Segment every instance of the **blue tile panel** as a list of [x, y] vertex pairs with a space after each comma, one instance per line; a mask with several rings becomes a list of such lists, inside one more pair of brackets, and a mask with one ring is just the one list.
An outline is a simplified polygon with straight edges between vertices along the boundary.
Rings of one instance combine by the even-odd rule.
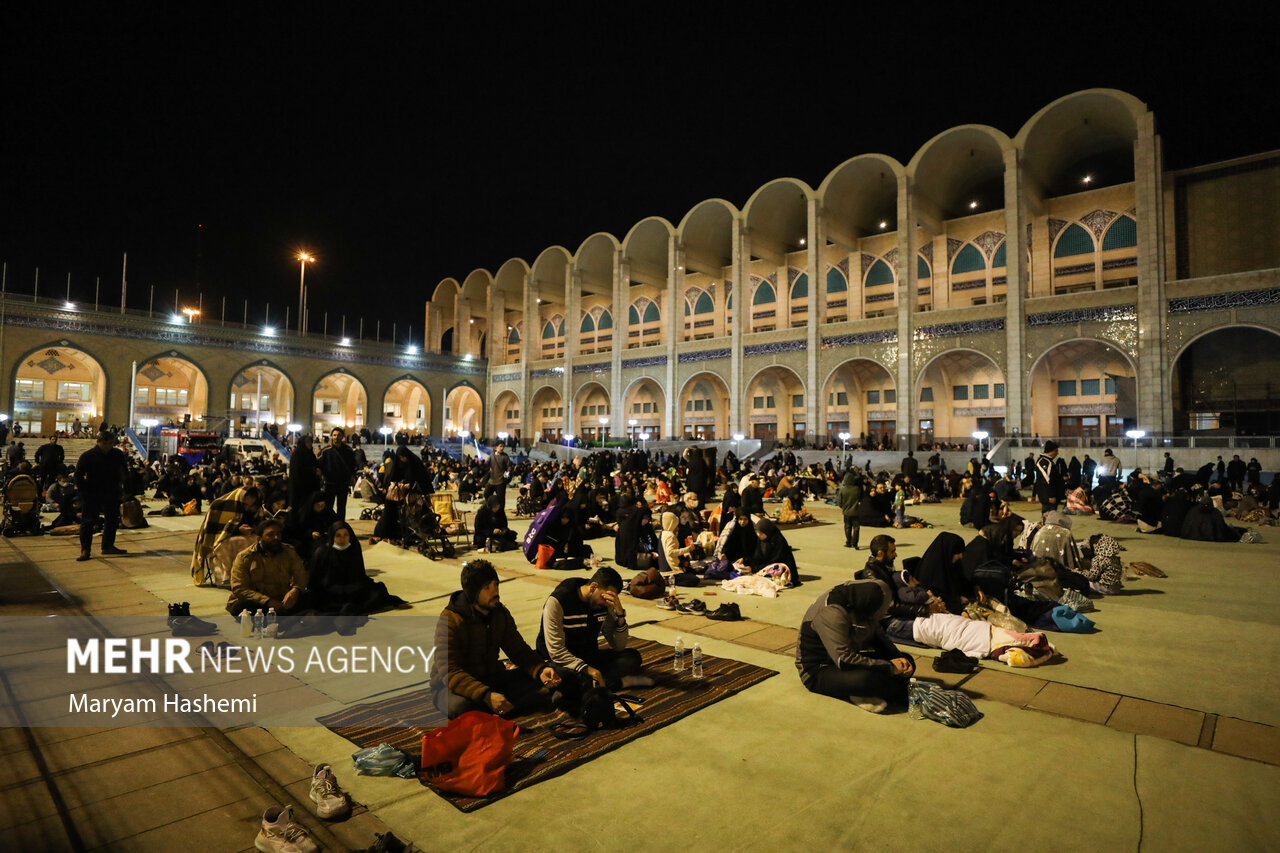
[[1137, 316], [1135, 306], [1128, 304], [1122, 305], [1104, 306], [1034, 314], [1028, 315], [1025, 322], [1029, 326], [1046, 326], [1075, 324], [1089, 322], [1110, 322], [1135, 320]]
[[1095, 267], [1093, 262], [1063, 267], [1055, 267], [1053, 273], [1058, 276], [1062, 276], [1093, 272]]
[[951, 288], [954, 291], [958, 291], [982, 288], [986, 288], [986, 283], [985, 279], [977, 279], [977, 280], [954, 282]]
[[867, 295], [865, 301], [867, 304], [880, 302], [891, 301], [894, 299], [895, 294], [891, 292], [889, 293], [875, 294]]
[[489, 381], [498, 382], [518, 381], [521, 378], [519, 373], [510, 373], [506, 374], [496, 374], [491, 377]]
[[897, 341], [897, 330], [882, 330], [880, 331], [831, 336], [822, 338], [822, 348], [829, 348], [886, 343], [892, 343]]
[[623, 360], [621, 365], [623, 369], [659, 366], [665, 366], [668, 361], [666, 355], [655, 356]]
[[554, 376], [563, 376], [565, 370], [561, 367], [559, 368], [547, 368], [530, 371], [529, 377], [532, 379], [544, 378]]
[[693, 352], [684, 352], [678, 354], [678, 363], [692, 363], [730, 358], [733, 351], [729, 348], [716, 349]]
[[794, 340], [746, 346], [743, 349], [744, 356], [781, 353], [802, 350], [806, 349], [808, 345], [806, 340]]
[[952, 337], [990, 332], [1004, 331], [1006, 321], [1002, 318], [949, 323], [918, 327], [915, 331], [914, 336], [916, 340], [925, 340], [935, 338]]
[[1168, 304], [1170, 313], [1186, 313], [1209, 310], [1215, 310], [1250, 307], [1280, 303], [1280, 287], [1271, 289], [1226, 293], [1171, 299]]

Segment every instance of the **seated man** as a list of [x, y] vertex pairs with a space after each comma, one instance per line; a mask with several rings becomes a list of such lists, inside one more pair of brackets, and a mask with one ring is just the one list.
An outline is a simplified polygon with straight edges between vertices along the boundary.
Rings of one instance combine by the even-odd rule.
[[893, 638], [909, 642], [913, 641], [913, 620], [948, 611], [945, 602], [930, 592], [913, 584], [906, 573], [895, 571], [896, 541], [886, 534], [880, 534], [872, 538], [870, 545], [871, 554], [864, 568], [854, 575], [858, 580], [880, 580], [891, 593], [883, 623], [884, 630]]
[[216, 547], [228, 538], [252, 532], [252, 525], [258, 521], [262, 495], [257, 487], [245, 486], [231, 491], [211, 502], [194, 544], [191, 565], [193, 583], [198, 586], [214, 585], [206, 560]]
[[[435, 650], [430, 669], [430, 686], [435, 707], [452, 719], [467, 711], [477, 710], [507, 715], [546, 705], [550, 697], [541, 689], [556, 687], [561, 683], [557, 670], [529, 647], [516, 628], [513, 617], [500, 601], [498, 577], [493, 565], [486, 560], [472, 560], [463, 565], [460, 590], [452, 594], [437, 623], [434, 638]], [[499, 659], [501, 650], [517, 669], [506, 669]]]
[[[538, 652], [557, 666], [586, 676], [597, 686], [604, 686], [614, 692], [621, 687], [650, 686], [653, 680], [637, 675], [641, 666], [640, 652], [627, 648], [629, 634], [625, 611], [619, 599], [623, 580], [614, 568], [605, 567], [596, 571], [589, 581], [582, 577], [566, 579], [557, 586], [544, 604], [542, 623], [536, 643]], [[611, 648], [599, 648], [598, 639], [603, 634]]]
[[283, 521], [268, 517], [256, 527], [258, 541], [244, 550], [236, 557], [231, 570], [231, 593], [227, 605], [228, 612], [239, 620], [242, 611], [274, 608], [280, 618], [279, 629], [282, 634], [296, 628], [301, 616], [308, 610], [308, 573], [301, 559], [293, 548], [282, 541]]
[[802, 683], [812, 692], [847, 700], [867, 711], [880, 714], [891, 704], [906, 706], [908, 680], [914, 673], [914, 661], [899, 651], [880, 627], [880, 621], [889, 610], [893, 595], [883, 582], [876, 580], [855, 580], [840, 584], [819, 596], [806, 612], [801, 622], [796, 654], [796, 664]]

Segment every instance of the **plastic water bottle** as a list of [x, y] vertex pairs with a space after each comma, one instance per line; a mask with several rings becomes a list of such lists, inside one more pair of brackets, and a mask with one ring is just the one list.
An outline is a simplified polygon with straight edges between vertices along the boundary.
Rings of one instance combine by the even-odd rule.
[[692, 649], [692, 678], [699, 679], [703, 677], [702, 651], [699, 643], [695, 643]]
[[253, 616], [249, 609], [242, 610], [240, 615], [241, 637], [245, 639], [251, 638], [253, 633]]
[[275, 639], [277, 635], [278, 625], [277, 614], [275, 608], [269, 608], [266, 617], [264, 629], [264, 638], [269, 639]]
[[909, 680], [908, 691], [908, 700], [909, 718], [917, 720], [925, 718], [920, 703], [921, 694], [924, 688], [922, 684], [914, 677]]
[[684, 647], [682, 637], [678, 636], [675, 641], [674, 646], [673, 671], [680, 672], [684, 670]]
[[264, 613], [260, 608], [254, 612], [253, 621], [253, 638], [260, 639], [263, 637], [265, 621]]

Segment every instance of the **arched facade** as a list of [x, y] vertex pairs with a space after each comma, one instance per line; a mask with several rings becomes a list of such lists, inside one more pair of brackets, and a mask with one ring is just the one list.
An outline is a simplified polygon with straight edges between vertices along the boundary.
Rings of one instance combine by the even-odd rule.
[[534, 425], [534, 437], [551, 442], [558, 442], [565, 433], [565, 409], [561, 392], [552, 386], [544, 386], [535, 391], [529, 406], [532, 410], [530, 416]]
[[271, 424], [283, 428], [292, 422], [295, 414], [293, 381], [284, 371], [269, 361], [263, 360], [239, 371], [231, 379], [229, 390], [228, 416], [233, 431], [251, 435]]
[[1140, 419], [1136, 407], [1135, 383], [1136, 371], [1128, 356], [1112, 342], [1089, 339], [1075, 339], [1057, 344], [1038, 358], [1030, 371], [1029, 388], [1033, 434], [1073, 438], [1122, 440], [1127, 429], [1135, 429]]
[[1208, 330], [1190, 340], [1175, 355], [1170, 377], [1170, 388], [1174, 403], [1174, 423], [1180, 430], [1207, 431], [1217, 434], [1280, 435], [1280, 330], [1256, 325], [1231, 324]]
[[102, 363], [87, 351], [66, 341], [56, 341], [23, 353], [13, 368], [12, 405], [11, 420], [31, 436], [71, 432], [77, 420], [84, 428], [102, 423], [107, 389], [107, 378]]
[[730, 437], [728, 425], [729, 407], [729, 390], [723, 379], [714, 373], [704, 372], [692, 376], [682, 388], [678, 404], [679, 432], [682, 437], [697, 441], [724, 440]]
[[932, 359], [921, 373], [915, 384], [919, 435], [927, 436], [933, 441], [963, 444], [971, 443], [974, 431], [986, 431], [990, 437], [1006, 435], [1006, 406], [1007, 386], [1002, 369], [988, 356], [975, 350], [956, 349], [944, 352]]
[[786, 367], [774, 366], [760, 370], [746, 386], [746, 400], [750, 408], [751, 433], [747, 437], [768, 440], [774, 439], [785, 440], [788, 436], [794, 439], [804, 438], [808, 431], [808, 425], [805, 421], [805, 391], [803, 383], [795, 372]]
[[851, 443], [869, 436], [893, 435], [897, 417], [897, 392], [893, 377], [885, 367], [877, 362], [866, 358], [857, 358], [842, 363], [831, 372], [824, 387], [825, 439], [834, 444], [840, 444], [838, 436], [845, 431], [851, 435]]
[[432, 413], [432, 402], [430, 394], [425, 385], [414, 376], [405, 375], [391, 383], [384, 392], [381, 413], [381, 422], [375, 430], [388, 427], [394, 432], [406, 431], [413, 434], [428, 434]]
[[336, 426], [342, 426], [350, 430], [358, 431], [368, 426], [368, 394], [365, 385], [358, 378], [343, 369], [329, 373], [319, 379], [312, 390], [312, 410], [311, 429], [314, 434], [324, 434]]
[[483, 405], [481, 396], [478, 390], [469, 384], [461, 384], [451, 389], [445, 397], [444, 437], [452, 437], [464, 432], [470, 435], [478, 436], [482, 432], [483, 416]]
[[133, 407], [135, 424], [144, 418], [151, 418], [166, 424], [190, 423], [195, 428], [203, 428], [210, 407], [208, 379], [203, 369], [178, 351], [168, 351], [139, 362], [134, 384]]

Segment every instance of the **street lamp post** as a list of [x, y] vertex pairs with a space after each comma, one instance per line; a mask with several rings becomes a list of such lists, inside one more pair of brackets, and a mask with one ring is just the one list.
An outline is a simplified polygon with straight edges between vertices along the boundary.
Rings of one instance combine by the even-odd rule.
[[605, 446], [607, 424], [609, 423], [609, 419], [606, 417], [600, 417], [598, 421], [600, 425], [600, 446], [603, 447]]
[[972, 437], [977, 441], [977, 449], [980, 455], [983, 451], [983, 442], [988, 438], [989, 433], [985, 431], [976, 431], [972, 433]]
[[843, 470], [847, 466], [847, 452], [848, 442], [851, 436], [848, 431], [837, 434], [842, 443], [842, 461], [841, 466]]
[[299, 334], [305, 334], [305, 307], [306, 303], [305, 288], [305, 270], [308, 263], [314, 263], [315, 257], [306, 252], [302, 252], [296, 257], [300, 262], [300, 275], [299, 306], [298, 313], [299, 323], [298, 328]]
[[1134, 449], [1137, 449], [1139, 445], [1139, 441], [1146, 436], [1146, 432], [1143, 430], [1135, 429], [1126, 431], [1126, 436], [1134, 441]]
[[148, 462], [150, 458], [152, 433], [153, 428], [158, 425], [159, 421], [157, 419], [148, 418], [139, 420], [139, 424], [146, 429], [146, 436], [145, 449]]
[[647, 442], [650, 437], [650, 433], [646, 431], [639, 434], [638, 436], [642, 443], [642, 451], [647, 452]]
[[389, 441], [388, 438], [393, 430], [388, 426], [383, 425], [378, 431], [384, 438], [384, 447], [388, 445]]

